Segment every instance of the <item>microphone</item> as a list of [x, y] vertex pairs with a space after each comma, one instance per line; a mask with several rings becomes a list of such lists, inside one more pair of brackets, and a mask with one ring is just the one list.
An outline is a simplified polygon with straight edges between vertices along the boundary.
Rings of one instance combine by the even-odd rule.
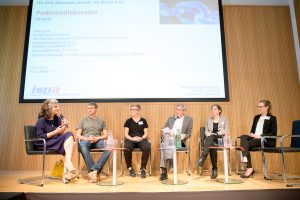
[[[64, 118], [63, 114], [60, 114], [60, 117], [63, 122]], [[66, 124], [65, 125], [68, 129], [68, 124]]]

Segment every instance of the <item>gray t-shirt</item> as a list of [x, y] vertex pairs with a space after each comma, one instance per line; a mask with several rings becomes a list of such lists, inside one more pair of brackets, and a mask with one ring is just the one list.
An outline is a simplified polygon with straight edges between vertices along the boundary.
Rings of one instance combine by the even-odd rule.
[[97, 117], [94, 119], [90, 117], [87, 116], [87, 117], [82, 118], [79, 123], [77, 127], [77, 129], [82, 129], [82, 135], [86, 137], [93, 136], [99, 136], [103, 130], [107, 130], [105, 123], [101, 118]]

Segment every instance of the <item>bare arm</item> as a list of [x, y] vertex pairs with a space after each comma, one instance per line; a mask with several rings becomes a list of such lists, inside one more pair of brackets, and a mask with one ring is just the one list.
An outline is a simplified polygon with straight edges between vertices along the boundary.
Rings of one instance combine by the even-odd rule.
[[99, 140], [101, 139], [105, 140], [103, 139], [107, 139], [108, 135], [108, 131], [107, 130], [103, 130], [102, 133], [103, 133], [100, 137], [99, 135]]
[[132, 141], [133, 139], [134, 138], [130, 137], [128, 133], [129, 133], [129, 129], [130, 128], [126, 127], [125, 126], [124, 131], [125, 138]]
[[82, 129], [77, 129], [76, 132], [76, 138], [79, 140], [83, 140], [81, 141], [88, 140], [88, 138], [84, 136], [82, 136], [82, 131], [83, 133]]
[[143, 134], [142, 139], [147, 139], [148, 137], [148, 128], [144, 128], [144, 136]]

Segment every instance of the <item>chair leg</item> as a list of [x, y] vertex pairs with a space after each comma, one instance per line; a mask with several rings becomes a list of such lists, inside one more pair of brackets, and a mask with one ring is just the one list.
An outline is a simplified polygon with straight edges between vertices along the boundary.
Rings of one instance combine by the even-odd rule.
[[231, 150], [229, 149], [228, 157], [229, 163], [228, 161], [229, 165], [229, 176], [233, 175], [232, 174], [231, 163]]
[[264, 151], [262, 151], [262, 163], [263, 167], [262, 165], [263, 170], [263, 174], [265, 179], [267, 180], [271, 180], [271, 178], [267, 176], [266, 168], [267, 168], [266, 164], [266, 160]]
[[[198, 161], [200, 158], [201, 154], [200, 141], [198, 141]], [[195, 163], [197, 170], [197, 174], [201, 175], [200, 166], [199, 166], [196, 164]]]
[[237, 150], [235, 151], [236, 159], [236, 174], [239, 175], [239, 166], [240, 162], [238, 162], [239, 158], [238, 154], [241, 153]]
[[286, 173], [286, 164], [284, 156], [284, 151], [282, 151], [281, 154], [282, 158], [282, 162], [283, 178], [287, 187], [300, 186], [300, 183], [288, 183], [289, 178], [290, 179], [294, 179], [295, 180], [300, 179], [300, 177], [298, 176], [288, 177]]
[[107, 165], [108, 177], [110, 175], [110, 155], [107, 161]]
[[187, 151], [188, 155], [188, 166], [187, 173], [189, 177], [190, 175], [190, 151], [188, 147], [188, 153]]
[[123, 166], [122, 162], [123, 150], [121, 150], [120, 153], [121, 153], [120, 156], [120, 175], [123, 176]]
[[[273, 175], [273, 177], [268, 175], [268, 171], [266, 155], [264, 151], [262, 151], [262, 157], [263, 167], [263, 171], [264, 179], [269, 180], [282, 180], [283, 178], [278, 177], [274, 177]], [[279, 176], [282, 174], [277, 175]]]
[[235, 150], [236, 158], [236, 164], [235, 162], [236, 168], [236, 174], [238, 175], [242, 174], [245, 170], [246, 169], [240, 168], [242, 163], [241, 164], [242, 151], [238, 149]]
[[44, 152], [43, 157], [42, 171], [42, 176], [41, 185], [39, 186], [43, 186], [44, 185], [45, 171], [45, 160], [46, 156]]
[[[16, 180], [21, 184], [28, 184], [32, 185], [39, 186], [43, 187], [45, 178], [46, 177], [45, 174], [45, 161], [46, 155], [45, 152], [42, 156], [42, 174], [40, 178], [40, 176], [36, 177], [32, 177], [20, 179]], [[38, 180], [35, 179], [39, 178], [38, 179]], [[34, 180], [36, 181], [33, 181]]]
[[152, 176], [152, 164], [151, 151], [150, 153], [149, 159], [150, 161], [150, 165], [149, 176]]
[[274, 177], [269, 176], [268, 174], [268, 170], [266, 158], [266, 155], [264, 151], [262, 151], [262, 157], [263, 165], [263, 169], [264, 179], [269, 180], [282, 180], [282, 178]]
[[288, 184], [287, 179], [286, 170], [286, 166], [284, 156], [284, 152], [283, 151], [281, 152], [282, 158], [283, 168], [282, 166], [283, 170], [283, 175], [285, 183], [287, 187], [291, 187], [293, 185]]
[[78, 150], [78, 160], [77, 164], [78, 174], [81, 174], [80, 161], [80, 153]]

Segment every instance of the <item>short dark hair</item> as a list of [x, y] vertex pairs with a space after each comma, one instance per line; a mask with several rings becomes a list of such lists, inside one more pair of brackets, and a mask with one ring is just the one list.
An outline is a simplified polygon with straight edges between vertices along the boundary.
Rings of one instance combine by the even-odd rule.
[[88, 105], [89, 106], [94, 106], [97, 110], [98, 106], [97, 103], [93, 102], [89, 102]]

